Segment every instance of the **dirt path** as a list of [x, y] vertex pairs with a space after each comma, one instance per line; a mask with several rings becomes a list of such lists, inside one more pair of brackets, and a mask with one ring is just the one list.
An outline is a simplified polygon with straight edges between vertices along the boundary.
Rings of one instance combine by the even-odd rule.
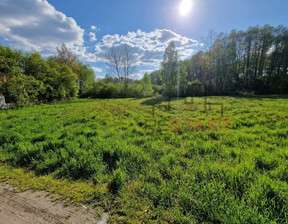
[[103, 217], [103, 220], [98, 220], [96, 216], [89, 211], [84, 207], [80, 207], [72, 206], [64, 207], [64, 203], [60, 201], [56, 202], [52, 202], [50, 198], [46, 193], [42, 191], [35, 192], [29, 191], [18, 193], [14, 193], [10, 185], [0, 182], [0, 224], [60, 224], [65, 223], [72, 224], [80, 224], [84, 223], [86, 224], [99, 223], [103, 224], [106, 223], [106, 216]]

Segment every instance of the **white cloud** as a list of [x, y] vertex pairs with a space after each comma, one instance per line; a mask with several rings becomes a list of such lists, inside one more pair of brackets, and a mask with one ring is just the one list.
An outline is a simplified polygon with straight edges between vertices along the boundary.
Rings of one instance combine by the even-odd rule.
[[[170, 41], [174, 40], [182, 59], [190, 57], [196, 47], [198, 42], [190, 38], [185, 37], [166, 29], [159, 29], [149, 32], [145, 32], [138, 30], [135, 32], [129, 32], [125, 35], [113, 34], [115, 35], [105, 35], [100, 41], [96, 43], [93, 52], [89, 51], [84, 42], [84, 30], [76, 22], [73, 18], [67, 16], [61, 12], [57, 11], [47, 0], [8, 0], [0, 0], [0, 36], [9, 41], [9, 45], [18, 49], [29, 50], [33, 48], [46, 56], [54, 54], [56, 46], [64, 42], [82, 61], [89, 62], [106, 62], [105, 56], [110, 46], [117, 45], [122, 45], [127, 44], [131, 47], [136, 58], [138, 66], [158, 67], [162, 60], [164, 51]], [[97, 41], [95, 32], [99, 31], [100, 29], [93, 25], [90, 27], [94, 32], [89, 32], [90, 41]]]
[[90, 41], [93, 42], [97, 41], [96, 34], [92, 32], [89, 33], [90, 39]]
[[131, 79], [133, 79], [136, 80], [134, 79], [138, 80], [142, 79], [144, 75], [144, 74], [135, 73], [135, 74], [130, 75], [129, 78]]
[[95, 25], [91, 25], [91, 30], [98, 31], [100, 31], [100, 28], [96, 27]]
[[130, 75], [130, 77], [128, 78], [135, 79], [142, 79], [145, 73], [147, 72], [149, 74], [157, 69], [152, 70], [150, 69], [145, 69], [147, 70], [143, 69], [145, 70], [140, 70], [138, 71], [134, 74]]
[[103, 36], [102, 41], [97, 43], [95, 46], [95, 49], [97, 57], [97, 61], [106, 62], [105, 56], [110, 47], [115, 46], [123, 45], [125, 44], [130, 46], [137, 60], [136, 64], [143, 66], [151, 66], [158, 67], [161, 61], [162, 61], [164, 52], [170, 41], [174, 41], [177, 49], [180, 54], [181, 59], [185, 59], [191, 56], [195, 49], [198, 44], [198, 42], [190, 38], [185, 37], [178, 34], [172, 31], [164, 29], [157, 29], [151, 32], [142, 32], [140, 29], [135, 32], [130, 32], [126, 35], [121, 35], [117, 34], [113, 35], [107, 35]]
[[51, 52], [51, 48], [54, 50], [59, 43], [64, 42], [72, 46], [82, 46], [84, 42], [83, 39], [84, 30], [77, 25], [74, 19], [71, 18], [58, 11], [45, 0], [32, 0], [28, 1], [18, 0], [9, 1], [4, 0], [0, 0], [1, 7], [0, 8], [0, 36], [6, 38], [16, 47], [27, 49], [33, 48], [42, 52]]
[[104, 71], [100, 68], [96, 67], [92, 67], [93, 71], [97, 73], [100, 73]]
[[10, 1], [4, 0], [0, 0], [0, 36], [8, 40], [10, 46], [25, 50], [30, 50], [32, 48], [47, 56], [55, 53], [55, 48], [64, 41], [68, 47], [72, 49], [75, 54], [85, 61], [96, 61], [95, 54], [91, 53], [87, 53], [86, 49], [84, 46], [84, 30], [79, 26], [73, 18], [67, 16], [61, 12], [57, 11], [47, 0], [28, 0], [30, 1], [16, 0]]
[[95, 79], [95, 81], [97, 81], [101, 80], [105, 78], [104, 76], [97, 76]]

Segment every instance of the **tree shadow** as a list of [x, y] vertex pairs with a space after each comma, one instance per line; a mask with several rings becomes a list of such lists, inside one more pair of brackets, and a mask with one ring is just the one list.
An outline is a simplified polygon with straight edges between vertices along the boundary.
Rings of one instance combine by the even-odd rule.
[[244, 95], [235, 95], [231, 97], [242, 99], [255, 99], [259, 100], [266, 99], [288, 99], [288, 95], [282, 95], [273, 94], [269, 95], [246, 95], [248, 96]]
[[184, 97], [178, 97], [180, 98], [174, 97], [158, 97], [156, 98], [150, 98], [140, 103], [141, 105], [152, 106], [150, 105], [154, 106], [153, 105], [161, 104], [163, 102], [168, 102], [182, 100], [186, 98]]

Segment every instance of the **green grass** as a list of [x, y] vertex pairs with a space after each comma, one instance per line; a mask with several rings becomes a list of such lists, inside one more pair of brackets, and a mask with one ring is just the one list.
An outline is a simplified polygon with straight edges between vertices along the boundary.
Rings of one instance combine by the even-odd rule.
[[[167, 105], [167, 101], [160, 99], [146, 99], [74, 100], [69, 102], [38, 106], [0, 112], [0, 163], [0, 180], [10, 182], [24, 190], [32, 188], [60, 194], [63, 198], [77, 202], [92, 203], [93, 207], [104, 207], [111, 215], [109, 221], [113, 223], [288, 223], [288, 97], [265, 96], [261, 97], [208, 97], [208, 102], [224, 104], [224, 113], [221, 117], [219, 106], [213, 106], [207, 115], [204, 110], [204, 98], [194, 98], [194, 105], [184, 104], [184, 99], [171, 101], [171, 110], [167, 110], [159, 105]], [[228, 131], [222, 121], [219, 132], [198, 130], [191, 131], [199, 119], [207, 129], [209, 119], [230, 119]], [[182, 122], [183, 130], [179, 132], [169, 131], [176, 128], [169, 123], [173, 119], [194, 119], [189, 133], [186, 122]], [[152, 103], [158, 106], [153, 117], [152, 113]]]

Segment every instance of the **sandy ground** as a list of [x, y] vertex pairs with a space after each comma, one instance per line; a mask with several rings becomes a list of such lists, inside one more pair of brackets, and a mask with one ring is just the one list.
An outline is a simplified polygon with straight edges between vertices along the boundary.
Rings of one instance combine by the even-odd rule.
[[72, 224], [81, 224], [83, 223], [88, 224], [97, 223], [102, 224], [106, 223], [107, 215], [106, 215], [100, 220], [90, 211], [88, 211], [85, 207], [67, 206], [65, 207], [63, 201], [52, 202], [51, 197], [47, 196], [47, 193], [42, 191], [35, 192], [29, 191], [18, 193], [14, 193], [10, 185], [0, 182], [0, 224], [60, 224], [65, 223]]

